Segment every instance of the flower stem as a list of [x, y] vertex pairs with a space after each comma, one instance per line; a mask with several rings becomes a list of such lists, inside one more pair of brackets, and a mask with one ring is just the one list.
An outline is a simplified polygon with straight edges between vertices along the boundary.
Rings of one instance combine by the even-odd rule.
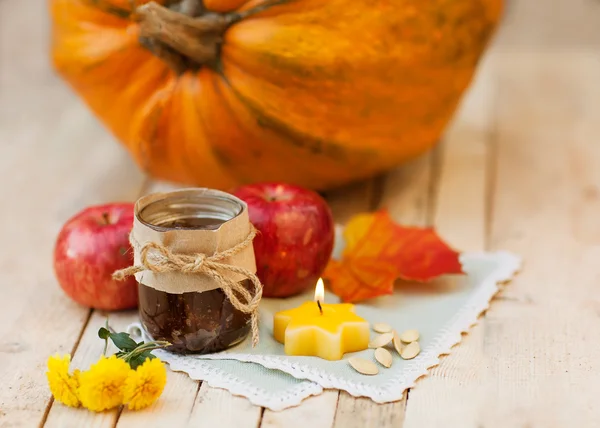
[[128, 362], [132, 359], [144, 353], [144, 352], [166, 347], [172, 344], [166, 341], [154, 341], [152, 342], [148, 342], [140, 345], [131, 351], [121, 356], [121, 358]]

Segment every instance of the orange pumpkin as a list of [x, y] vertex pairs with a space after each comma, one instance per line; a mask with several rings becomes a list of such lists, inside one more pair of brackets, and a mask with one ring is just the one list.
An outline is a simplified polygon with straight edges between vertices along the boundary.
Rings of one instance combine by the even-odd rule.
[[157, 178], [224, 189], [243, 183], [269, 180], [286, 181], [316, 189], [326, 189], [382, 172], [431, 148], [440, 137], [469, 82], [501, 12], [501, 0], [204, 0], [164, 0], [157, 2], [126, 0], [50, 0], [53, 20], [53, 60], [58, 71], [84, 99], [88, 105], [126, 147], [144, 170]]

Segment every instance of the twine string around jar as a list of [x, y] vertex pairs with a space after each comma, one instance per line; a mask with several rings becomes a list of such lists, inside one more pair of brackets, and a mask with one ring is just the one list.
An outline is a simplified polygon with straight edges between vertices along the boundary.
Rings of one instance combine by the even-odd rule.
[[[253, 226], [244, 241], [228, 249], [209, 256], [203, 254], [187, 255], [174, 253], [161, 244], [154, 242], [148, 242], [143, 245], [136, 241], [132, 232], [130, 236], [130, 242], [135, 251], [140, 254], [140, 264], [118, 270], [113, 273], [113, 279], [122, 280], [143, 271], [150, 271], [155, 273], [178, 272], [189, 274], [200, 273], [210, 276], [216, 282], [236, 309], [251, 316], [252, 345], [256, 346], [259, 340], [258, 319], [258, 309], [262, 294], [262, 285], [256, 274], [244, 268], [224, 263], [224, 260], [237, 254], [251, 244], [258, 231]], [[240, 274], [249, 279], [253, 285], [253, 294], [240, 283], [225, 277], [220, 272], [227, 271]]]

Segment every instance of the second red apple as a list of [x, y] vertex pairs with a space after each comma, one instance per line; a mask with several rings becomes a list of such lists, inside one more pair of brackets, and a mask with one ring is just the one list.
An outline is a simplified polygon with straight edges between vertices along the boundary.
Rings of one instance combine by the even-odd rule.
[[137, 307], [138, 301], [138, 287], [135, 278], [131, 277], [123, 281], [117, 281], [112, 278], [112, 272], [133, 265], [133, 253], [129, 243], [129, 234], [133, 225], [134, 207], [132, 203], [113, 203], [89, 207], [67, 221], [58, 235], [54, 252], [54, 265], [56, 276], [60, 285], [67, 295], [77, 302], [87, 307], [105, 310], [119, 310]]
[[331, 212], [325, 200], [315, 192], [294, 185], [281, 183], [259, 183], [240, 187], [232, 193], [248, 204], [250, 220], [260, 233], [254, 240], [254, 247], [257, 264], [257, 274], [263, 285], [263, 297], [287, 297], [312, 288], [324, 270], [332, 253], [334, 238], [334, 225]]

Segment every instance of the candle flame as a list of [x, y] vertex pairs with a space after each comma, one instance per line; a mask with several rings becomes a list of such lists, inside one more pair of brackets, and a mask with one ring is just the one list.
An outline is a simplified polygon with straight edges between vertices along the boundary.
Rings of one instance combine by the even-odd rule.
[[321, 277], [319, 279], [316, 284], [315, 295], [314, 299], [315, 301], [323, 303], [324, 301], [324, 283]]

